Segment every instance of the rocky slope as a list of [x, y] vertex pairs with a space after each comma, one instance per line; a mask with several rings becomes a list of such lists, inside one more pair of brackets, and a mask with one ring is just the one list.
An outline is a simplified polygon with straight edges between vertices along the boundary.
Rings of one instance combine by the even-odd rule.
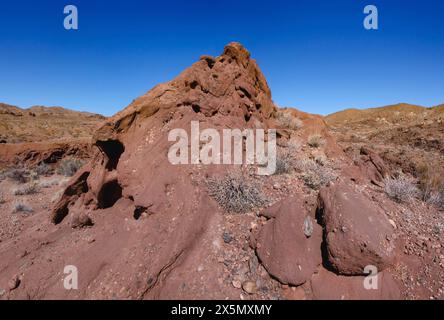
[[[4, 231], [0, 236], [0, 299], [7, 299], [277, 299], [385, 299], [442, 297], [443, 279], [439, 261], [430, 260], [432, 250], [422, 257], [407, 251], [410, 230], [403, 206], [388, 198], [381, 187], [391, 171], [377, 153], [367, 148], [354, 159], [339, 145], [323, 118], [290, 109], [280, 110], [273, 103], [270, 89], [261, 71], [246, 49], [237, 43], [230, 43], [219, 57], [204, 56], [172, 81], [155, 87], [102, 125], [94, 134], [94, 158], [68, 182], [61, 183], [61, 196], [53, 198], [46, 193], [25, 198], [37, 205], [31, 214], [12, 213], [12, 196], [8, 194], [1, 208], [0, 222]], [[180, 128], [190, 133], [190, 122], [199, 120], [201, 128], [228, 129], [277, 128], [278, 172], [271, 176], [257, 176], [257, 165], [172, 165], [168, 160], [168, 151], [173, 142], [167, 141], [170, 130]], [[64, 267], [74, 265], [79, 273], [79, 290], [66, 290], [63, 285]], [[379, 277], [373, 279], [378, 288], [368, 289], [364, 284], [368, 266], [376, 267]], [[442, 243], [440, 236], [425, 240], [427, 249]], [[244, 205], [238, 213], [229, 211], [235, 200]], [[2, 190], [10, 190], [12, 182], [7, 178], [0, 183]], [[440, 220], [437, 209], [426, 208], [436, 220]], [[441, 247], [434, 247], [433, 253], [438, 258]]]

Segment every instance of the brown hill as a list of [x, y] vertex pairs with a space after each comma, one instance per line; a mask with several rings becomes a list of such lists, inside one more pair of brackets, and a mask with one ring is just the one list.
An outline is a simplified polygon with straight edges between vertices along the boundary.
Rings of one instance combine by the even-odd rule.
[[376, 124], [393, 124], [393, 125], [405, 123], [409, 124], [438, 121], [440, 119], [442, 120], [444, 116], [444, 109], [442, 105], [430, 108], [403, 103], [399, 104], [376, 108], [365, 109], [361, 110], [355, 109], [347, 109], [327, 116], [326, 120], [330, 125], [335, 126], [336, 124], [341, 126], [345, 124], [356, 122], [370, 126]]
[[444, 106], [440, 105], [432, 108], [428, 108], [406, 104], [399, 104], [385, 107], [362, 110], [346, 110], [327, 116], [326, 121], [335, 134], [339, 142], [346, 147], [352, 146], [356, 151], [363, 145], [371, 146], [395, 169], [401, 169], [405, 172], [418, 176], [425, 167], [435, 168], [440, 171], [444, 166]]
[[26, 109], [22, 109], [18, 107], [0, 103], [0, 140], [4, 143], [35, 142], [78, 139], [89, 139], [100, 123], [104, 121], [105, 117], [95, 114], [84, 112], [79, 112], [66, 109], [59, 107], [50, 107], [36, 106]]

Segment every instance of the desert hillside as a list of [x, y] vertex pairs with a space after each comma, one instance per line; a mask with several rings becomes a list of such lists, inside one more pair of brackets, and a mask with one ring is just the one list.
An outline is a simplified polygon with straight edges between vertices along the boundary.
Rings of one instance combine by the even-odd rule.
[[104, 121], [105, 117], [95, 114], [90, 113], [73, 111], [59, 107], [50, 107], [36, 106], [26, 109], [22, 109], [18, 107], [0, 103], [0, 139], [1, 143], [11, 143], [34, 142], [76, 139], [89, 139], [100, 123]]
[[[240, 43], [229, 43], [219, 57], [203, 56], [173, 80], [156, 86], [100, 125], [93, 135], [91, 157], [83, 163], [72, 158], [59, 160], [56, 167], [51, 166], [41, 152], [30, 153], [19, 161], [22, 167], [9, 166], [0, 173], [0, 299], [217, 299], [221, 300], [392, 299], [444, 299], [444, 186], [434, 182], [435, 171], [410, 171], [410, 156], [428, 159], [442, 168], [442, 107], [428, 110], [415, 106], [394, 106], [388, 110], [346, 111], [326, 118], [289, 108], [281, 109], [274, 104], [271, 89], [257, 63]], [[171, 132], [178, 130], [184, 135], [193, 137], [193, 124], [197, 122], [207, 132], [235, 129], [252, 131], [275, 130], [277, 142], [276, 171], [269, 175], [257, 174], [271, 161], [237, 164], [207, 164], [202, 157], [191, 163], [171, 163]], [[216, 158], [222, 156], [220, 150], [208, 149], [209, 139], [191, 140], [183, 138], [184, 146]], [[66, 266], [75, 267], [79, 275], [78, 290], [67, 290], [64, 284]], [[373, 271], [372, 286], [364, 285]], [[23, 161], [37, 155], [38, 161]], [[234, 157], [231, 148], [224, 156]], [[242, 159], [247, 151], [240, 148]]]
[[91, 139], [96, 129], [107, 119], [101, 115], [74, 111], [59, 107], [51, 107], [35, 106], [28, 109], [22, 109], [18, 107], [0, 103], [0, 172], [9, 167], [19, 167], [32, 165], [47, 164], [54, 167], [57, 163], [64, 158], [72, 157], [86, 160], [90, 158], [94, 152]]
[[371, 147], [390, 165], [393, 170], [401, 170], [418, 178], [426, 171], [433, 171], [437, 178], [444, 173], [444, 104], [431, 108], [427, 108], [419, 106], [406, 104], [398, 104], [390, 106], [363, 110], [349, 109], [327, 116], [326, 121], [340, 144], [347, 148], [349, 153], [355, 153], [363, 145]]

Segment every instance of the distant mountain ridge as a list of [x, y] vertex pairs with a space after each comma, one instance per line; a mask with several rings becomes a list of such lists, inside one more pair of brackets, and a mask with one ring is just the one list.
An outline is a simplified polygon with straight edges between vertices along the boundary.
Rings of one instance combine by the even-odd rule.
[[36, 142], [45, 141], [80, 139], [87, 139], [91, 137], [96, 127], [107, 118], [98, 114], [86, 112], [82, 112], [71, 110], [61, 107], [55, 107], [35, 106], [25, 109], [4, 103], [0, 103], [0, 142], [5, 143]]
[[398, 104], [380, 107], [364, 109], [346, 109], [329, 115], [325, 117], [326, 120], [329, 124], [334, 125], [346, 122], [360, 122], [380, 119], [384, 119], [389, 122], [396, 123], [400, 121], [423, 121], [444, 118], [444, 104], [433, 107], [424, 107], [422, 106], [404, 103], [400, 103]]

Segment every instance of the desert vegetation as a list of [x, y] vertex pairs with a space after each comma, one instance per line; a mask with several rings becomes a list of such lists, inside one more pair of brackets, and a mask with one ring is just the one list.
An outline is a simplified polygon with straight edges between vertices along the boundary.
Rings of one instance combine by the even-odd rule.
[[56, 171], [57, 173], [66, 177], [70, 177], [74, 176], [77, 171], [84, 165], [84, 161], [80, 159], [72, 158], [66, 158], [61, 161]]
[[43, 162], [42, 162], [35, 168], [35, 172], [40, 176], [51, 176], [54, 172], [53, 168], [48, 164]]
[[208, 180], [207, 185], [209, 193], [224, 210], [228, 213], [245, 213], [250, 211], [257, 207], [261, 207], [267, 203], [266, 197], [261, 190], [261, 186], [256, 182], [247, 180], [242, 174], [233, 174], [233, 173], [221, 178], [212, 178]]
[[314, 160], [310, 159], [302, 159], [297, 162], [296, 167], [300, 174], [300, 178], [304, 181], [305, 185], [315, 190], [327, 185], [327, 184], [336, 179], [337, 176], [335, 174], [331, 169], [324, 165], [320, 164]]
[[310, 147], [317, 148], [324, 144], [325, 142], [322, 136], [323, 135], [317, 134], [313, 134], [308, 137], [307, 142]]
[[413, 182], [404, 175], [400, 175], [395, 178], [389, 177], [384, 180], [385, 186], [385, 191], [388, 196], [394, 200], [398, 202], [410, 202], [419, 196], [419, 191], [414, 182]]
[[278, 124], [282, 127], [292, 130], [296, 130], [301, 129], [303, 125], [302, 121], [298, 118], [292, 115], [291, 113], [282, 111], [278, 111], [276, 115], [276, 117]]
[[30, 213], [34, 212], [34, 211], [31, 206], [28, 205], [22, 202], [18, 201], [14, 204], [13, 214], [14, 213]]
[[32, 182], [22, 187], [17, 188], [13, 190], [13, 194], [17, 196], [29, 195], [38, 193], [40, 191], [40, 187], [39, 186], [36, 182]]
[[9, 171], [7, 171], [6, 176], [13, 181], [19, 183], [23, 184], [27, 182], [29, 179], [29, 171], [25, 170], [27, 169], [18, 168], [14, 168]]

